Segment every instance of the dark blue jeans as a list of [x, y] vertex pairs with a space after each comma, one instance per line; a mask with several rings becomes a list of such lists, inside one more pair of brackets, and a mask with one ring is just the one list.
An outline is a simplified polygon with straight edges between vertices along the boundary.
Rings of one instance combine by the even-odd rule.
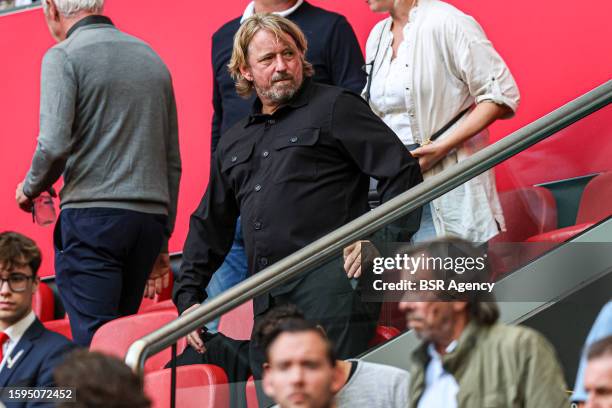
[[54, 233], [56, 282], [65, 308], [69, 316], [74, 342], [82, 346], [88, 346], [96, 330], [105, 323], [119, 317], [136, 313], [141, 302], [146, 282], [162, 245], [166, 220], [166, 216], [112, 208], [62, 209]]
[[[239, 217], [236, 226], [233, 244], [222, 265], [214, 274], [206, 289], [208, 299], [211, 299], [240, 282], [246, 279], [248, 271], [244, 244], [241, 227], [241, 220]], [[218, 327], [219, 318], [206, 325], [210, 332], [216, 332]]]

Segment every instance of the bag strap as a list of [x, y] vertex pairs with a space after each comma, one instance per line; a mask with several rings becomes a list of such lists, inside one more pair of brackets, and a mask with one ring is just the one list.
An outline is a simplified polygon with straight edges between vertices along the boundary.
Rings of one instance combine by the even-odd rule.
[[464, 114], [470, 110], [471, 106], [467, 108], [460, 112], [454, 117], [445, 125], [433, 134], [425, 144], [428, 144], [434, 141], [438, 138], [444, 133], [461, 118]]
[[[369, 104], [370, 99], [370, 95], [371, 85], [373, 78], [373, 71], [375, 67], [376, 60], [381, 46], [383, 35], [387, 29], [388, 23], [387, 21], [383, 27], [380, 34], [375, 54], [373, 60], [363, 66], [363, 68], [367, 74], [367, 82], [366, 91], [364, 95], [367, 103]], [[370, 65], [370, 69], [368, 73], [367, 69], [367, 65]]]

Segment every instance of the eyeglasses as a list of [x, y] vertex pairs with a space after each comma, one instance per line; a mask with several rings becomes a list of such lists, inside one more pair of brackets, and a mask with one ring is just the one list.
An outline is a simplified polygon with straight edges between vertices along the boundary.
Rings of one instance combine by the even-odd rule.
[[12, 273], [6, 278], [0, 278], [0, 290], [6, 281], [7, 282], [10, 290], [17, 293], [26, 291], [28, 285], [28, 281], [33, 279], [33, 276], [28, 276], [24, 274], [18, 273]]

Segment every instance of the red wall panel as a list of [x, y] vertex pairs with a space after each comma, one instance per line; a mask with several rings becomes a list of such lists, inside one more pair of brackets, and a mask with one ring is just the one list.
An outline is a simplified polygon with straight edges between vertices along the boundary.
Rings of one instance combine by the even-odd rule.
[[[609, 79], [612, 72], [612, 57], [607, 39], [612, 38], [612, 27], [606, 19], [612, 12], [610, 0], [590, 0], [588, 7], [574, 2], [553, 0], [504, 2], [487, 0], [450, 0], [479, 21], [512, 70], [521, 90], [522, 102], [516, 118], [492, 126], [493, 139], [502, 137]], [[198, 204], [208, 179], [211, 106], [210, 38], [213, 32], [226, 21], [241, 14], [247, 2], [242, 0], [211, 2], [131, 0], [107, 0], [106, 12], [122, 30], [144, 39], [162, 56], [173, 74], [178, 107], [183, 169], [177, 227], [170, 245], [172, 251], [180, 250], [187, 233], [189, 215]], [[30, 216], [18, 210], [13, 199], [16, 184], [24, 177], [36, 144], [40, 66], [43, 54], [53, 43], [47, 31], [41, 9], [37, 9], [0, 17], [0, 230], [9, 229], [26, 233], [38, 242], [44, 253], [43, 274], [52, 273], [52, 230], [32, 225]], [[606, 136], [611, 134], [612, 112], [609, 108], [592, 119], [576, 125], [545, 146], [532, 149], [498, 169], [497, 175], [501, 189], [553, 180], [611, 168], [609, 157], [612, 150]], [[312, 0], [314, 4], [347, 15], [363, 45], [370, 29], [383, 16], [370, 13], [364, 1], [342, 0]]]

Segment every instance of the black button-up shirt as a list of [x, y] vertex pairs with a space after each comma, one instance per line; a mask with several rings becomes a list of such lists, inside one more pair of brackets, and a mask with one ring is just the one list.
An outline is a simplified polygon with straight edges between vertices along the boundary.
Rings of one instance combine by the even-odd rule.
[[[242, 214], [242, 226], [250, 274], [255, 273], [369, 211], [368, 199], [369, 177], [377, 178], [380, 196], [385, 201], [407, 190], [422, 180], [418, 162], [412, 157], [393, 132], [376, 116], [359, 96], [343, 89], [316, 83], [307, 79], [294, 98], [271, 115], [261, 114], [261, 103], [256, 101], [251, 115], [239, 122], [224, 135], [211, 161], [211, 170], [208, 188], [198, 208], [191, 216], [189, 233], [183, 250], [183, 263], [175, 282], [174, 300], [180, 312], [205, 298], [205, 289], [212, 275], [222, 263], [231, 246], [237, 217]], [[412, 225], [413, 232], [419, 225]]]

